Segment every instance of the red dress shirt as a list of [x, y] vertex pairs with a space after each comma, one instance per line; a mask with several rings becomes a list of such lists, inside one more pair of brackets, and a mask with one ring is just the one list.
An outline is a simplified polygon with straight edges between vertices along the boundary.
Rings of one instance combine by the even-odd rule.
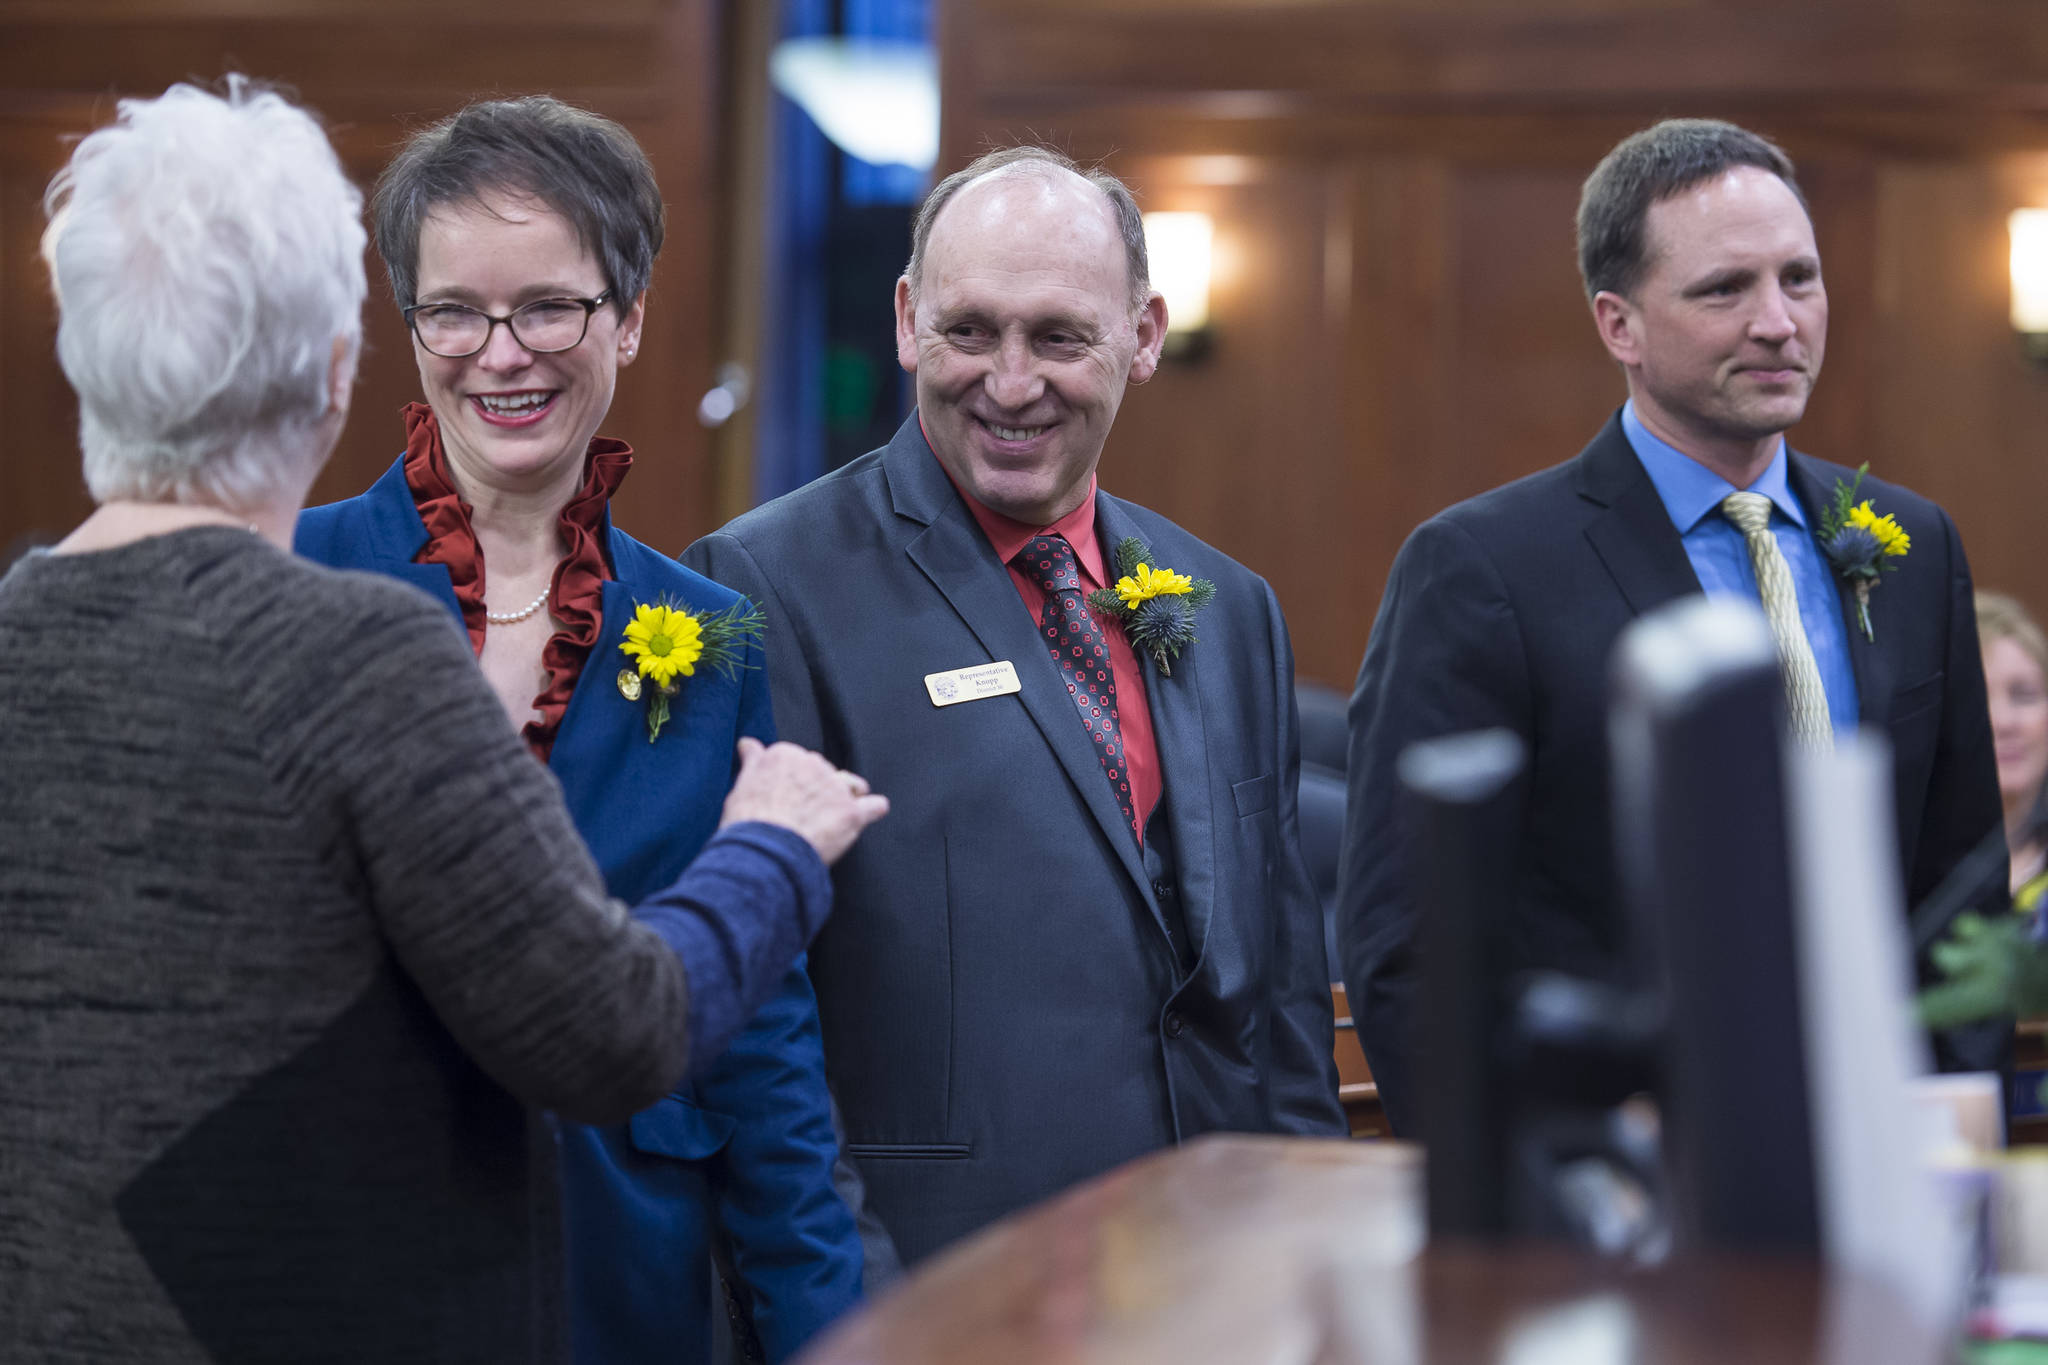
[[[1006, 569], [1034, 625], [1042, 619], [1046, 597], [1034, 581], [1009, 563], [1033, 537], [1044, 534], [1061, 534], [1072, 547], [1080, 573], [1089, 592], [1108, 586], [1103, 552], [1096, 536], [1096, 482], [1092, 474], [1087, 495], [1077, 509], [1049, 526], [1034, 526], [1018, 522], [981, 504], [956, 482], [954, 486]], [[1103, 631], [1110, 656], [1135, 818], [1135, 832], [1142, 846], [1144, 825], [1157, 803], [1164, 787], [1144, 676], [1118, 622], [1088, 609]]]

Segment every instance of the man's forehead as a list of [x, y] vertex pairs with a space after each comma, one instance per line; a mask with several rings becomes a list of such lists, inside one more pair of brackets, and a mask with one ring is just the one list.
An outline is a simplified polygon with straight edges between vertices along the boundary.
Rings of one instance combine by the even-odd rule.
[[1008, 233], [1017, 237], [1054, 232], [1081, 238], [1106, 235], [1113, 245], [1117, 238], [1115, 217], [1106, 195], [1083, 176], [1048, 162], [1023, 162], [997, 168], [964, 185], [942, 209], [930, 232], [935, 245], [954, 238]]
[[981, 283], [1034, 292], [1103, 294], [1121, 302], [1126, 289], [1127, 266], [1121, 238], [1105, 198], [1090, 182], [1056, 167], [1047, 167], [1074, 184], [1028, 174], [978, 179], [948, 202], [933, 228], [925, 265], [926, 283], [935, 292], [946, 292], [949, 284]]
[[1676, 263], [1697, 269], [1713, 257], [1764, 254], [1789, 257], [1817, 253], [1810, 216], [1796, 193], [1778, 176], [1762, 168], [1739, 166], [1652, 203], [1645, 215], [1644, 247], [1646, 261], [1654, 266], [1676, 253], [1685, 259]]

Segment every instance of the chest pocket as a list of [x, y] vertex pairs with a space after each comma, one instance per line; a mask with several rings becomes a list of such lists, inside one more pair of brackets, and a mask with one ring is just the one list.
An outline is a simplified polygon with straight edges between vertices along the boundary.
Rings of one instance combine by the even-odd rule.
[[1271, 773], [1233, 784], [1232, 790], [1236, 811], [1240, 818], [1247, 817], [1271, 809], [1274, 804], [1277, 787], [1276, 776]]
[[1888, 723], [1895, 726], [1939, 705], [1943, 696], [1944, 672], [1938, 672], [1931, 677], [1898, 692], [1893, 699]]

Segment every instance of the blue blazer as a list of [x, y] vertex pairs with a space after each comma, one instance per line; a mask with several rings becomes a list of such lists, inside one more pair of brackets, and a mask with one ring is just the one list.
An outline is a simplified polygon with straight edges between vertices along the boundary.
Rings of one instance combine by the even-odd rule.
[[[712, 1237], [722, 1231], [769, 1360], [782, 1361], [859, 1299], [862, 1257], [853, 1217], [831, 1183], [837, 1144], [830, 1113], [815, 997], [802, 960], [714, 1067], [621, 1126], [559, 1125], [568, 1300], [575, 1359], [587, 1365], [706, 1359], [711, 1348]], [[723, 609], [738, 596], [613, 528], [607, 513], [601, 529], [615, 576], [603, 585], [603, 627], [558, 730], [549, 766], [613, 896], [631, 905], [677, 878], [717, 827], [739, 735], [774, 738], [767, 678], [758, 646], [737, 678], [706, 669], [685, 680], [659, 741], [648, 743], [642, 705], [622, 698], [614, 681], [627, 660], [615, 648], [637, 605], [665, 596], [695, 611]], [[460, 609], [444, 566], [411, 562], [427, 538], [399, 462], [359, 497], [303, 512], [295, 532], [297, 552], [330, 566], [373, 570], [412, 583], [445, 603], [460, 626]]]

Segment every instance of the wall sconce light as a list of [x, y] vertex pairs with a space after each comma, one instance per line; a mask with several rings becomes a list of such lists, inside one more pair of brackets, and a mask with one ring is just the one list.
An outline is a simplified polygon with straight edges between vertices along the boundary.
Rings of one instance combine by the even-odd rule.
[[2033, 208], [2013, 210], [2008, 219], [2010, 242], [2010, 318], [2013, 329], [2020, 335], [2030, 358], [2048, 364], [2048, 209]]
[[1164, 298], [1169, 316], [1165, 355], [1194, 360], [1207, 352], [1211, 341], [1209, 310], [1214, 230], [1209, 214], [1197, 212], [1149, 212], [1143, 218], [1152, 285]]
[[928, 172], [937, 160], [940, 125], [939, 93], [935, 52], [929, 45], [830, 37], [788, 39], [777, 44], [770, 57], [770, 78], [777, 89], [802, 108], [834, 144], [850, 155], [876, 165], [900, 164]]

